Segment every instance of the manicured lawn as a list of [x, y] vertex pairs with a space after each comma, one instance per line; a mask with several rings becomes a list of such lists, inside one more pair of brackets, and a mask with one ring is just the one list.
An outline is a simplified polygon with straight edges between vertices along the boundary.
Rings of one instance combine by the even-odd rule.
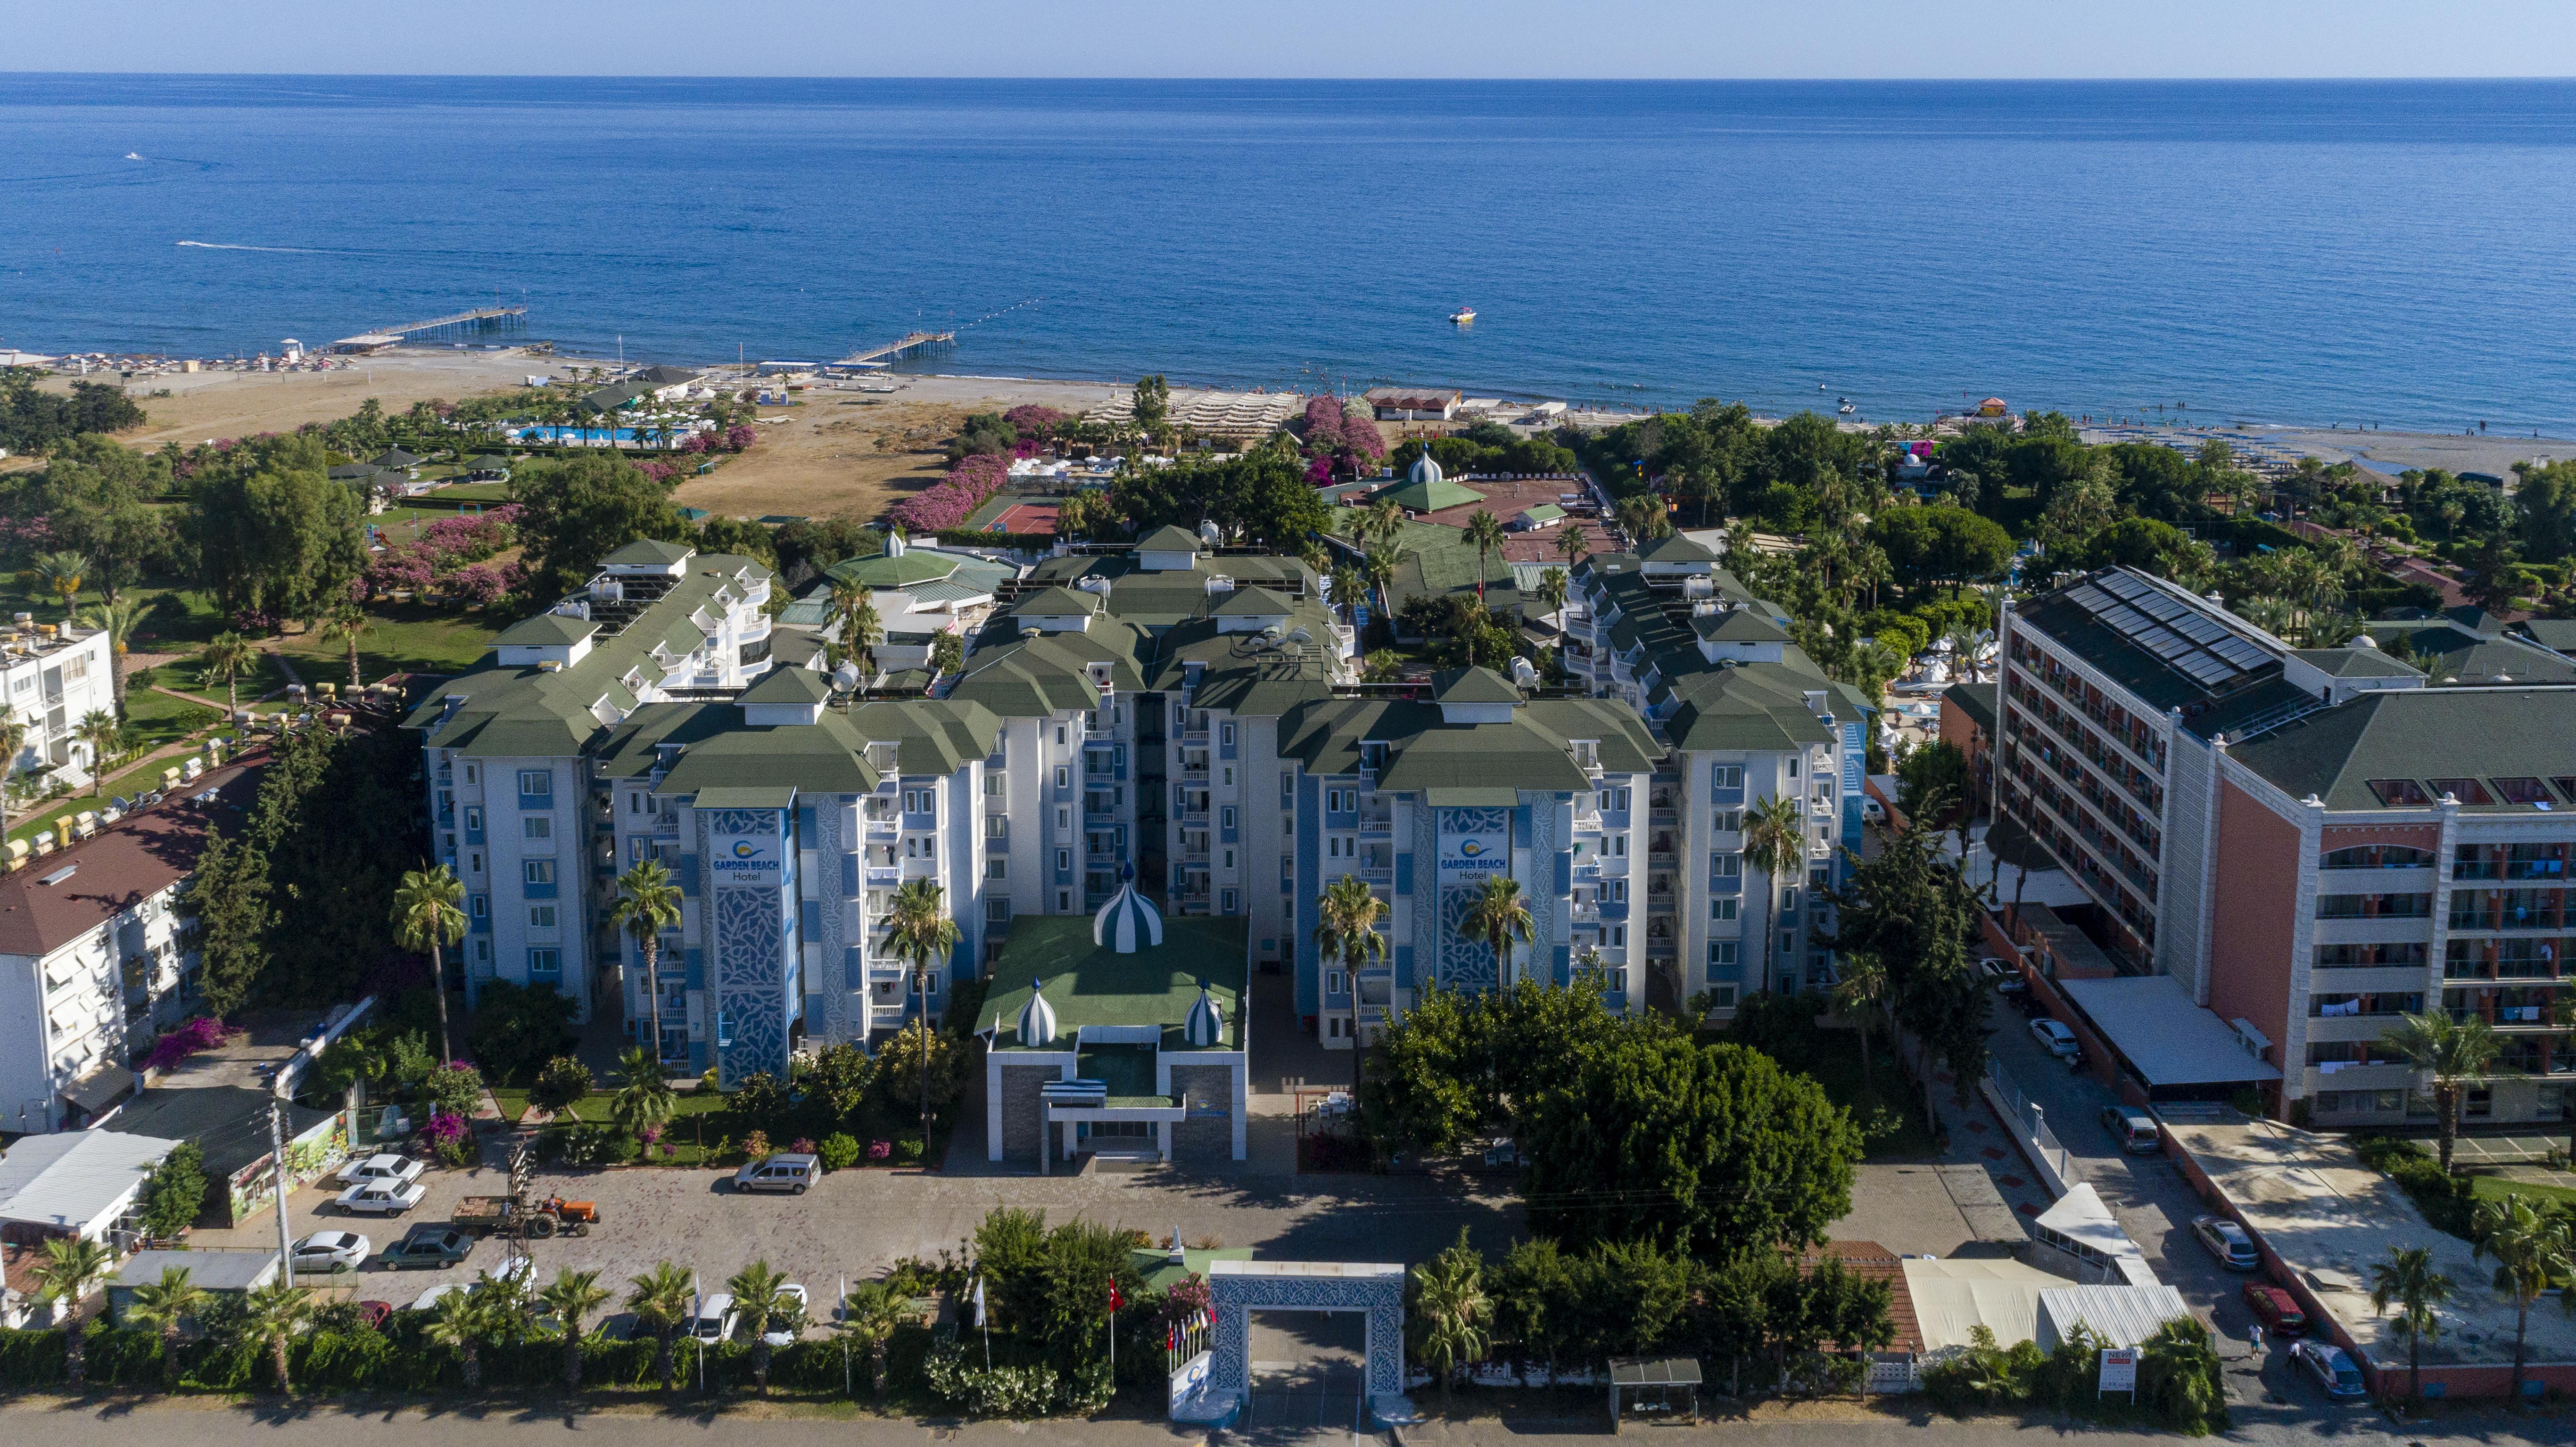
[[160, 692], [130, 679], [126, 706], [126, 722], [145, 736], [149, 747], [155, 747], [200, 733], [223, 722], [220, 711], [202, 707]]
[[2519, 1196], [2539, 1207], [2576, 1203], [2576, 1188], [2520, 1182], [2493, 1175], [2476, 1175], [2471, 1178], [2474, 1194], [2478, 1200], [2500, 1200]]
[[[471, 666], [483, 656], [496, 629], [480, 614], [446, 610], [415, 604], [379, 604], [368, 609], [374, 626], [359, 642], [361, 677], [371, 683], [395, 672], [455, 673]], [[309, 684], [331, 681], [345, 686], [348, 678], [346, 644], [325, 642], [317, 632], [290, 635], [280, 646]]]

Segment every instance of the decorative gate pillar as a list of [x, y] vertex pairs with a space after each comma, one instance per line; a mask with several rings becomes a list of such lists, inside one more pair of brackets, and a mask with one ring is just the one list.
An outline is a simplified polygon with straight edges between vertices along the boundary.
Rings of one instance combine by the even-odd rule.
[[1236, 1404], [1248, 1399], [1250, 1387], [1249, 1316], [1255, 1310], [1358, 1311], [1366, 1314], [1366, 1390], [1376, 1416], [1404, 1410], [1399, 1404], [1404, 1394], [1404, 1295], [1406, 1268], [1400, 1264], [1220, 1260], [1210, 1264], [1211, 1307], [1216, 1318], [1209, 1393], [1231, 1394]]

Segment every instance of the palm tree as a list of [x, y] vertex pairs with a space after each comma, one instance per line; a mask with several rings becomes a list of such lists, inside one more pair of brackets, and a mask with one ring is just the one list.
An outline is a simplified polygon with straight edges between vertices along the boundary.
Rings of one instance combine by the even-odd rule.
[[1570, 520], [1562, 524], [1556, 536], [1556, 549], [1569, 567], [1588, 554], [1588, 542], [1584, 526], [1579, 522]]
[[55, 1302], [65, 1326], [67, 1383], [77, 1390], [83, 1383], [84, 1359], [84, 1333], [75, 1317], [84, 1298], [107, 1276], [115, 1265], [114, 1255], [105, 1245], [81, 1236], [47, 1238], [44, 1244], [43, 1257], [34, 1270], [39, 1299]]
[[1618, 522], [1638, 547], [1663, 536], [1671, 529], [1666, 509], [1660, 496], [1650, 492], [1624, 499], [1614, 511]]
[[2447, 1013], [2438, 1010], [2405, 1016], [2382, 1036], [2381, 1044], [2407, 1060], [2416, 1069], [2430, 1074], [2438, 1118], [2439, 1163], [2444, 1174], [2450, 1174], [2462, 1095], [2475, 1082], [2486, 1079], [2502, 1045], [2490, 1024], [2478, 1018], [2455, 1022]]
[[1551, 566], [1542, 572], [1537, 592], [1549, 614], [1557, 617], [1560, 630], [1563, 626], [1562, 614], [1570, 589], [1570, 576], [1563, 567]]
[[920, 1008], [922, 1030], [921, 1119], [924, 1158], [927, 1162], [932, 1121], [929, 1103], [929, 1074], [932, 1055], [926, 991], [932, 969], [951, 955], [960, 938], [960, 931], [945, 909], [942, 887], [928, 878], [907, 881], [898, 888], [889, 916], [889, 942], [896, 954], [911, 965]]
[[80, 625], [108, 635], [111, 650], [112, 692], [116, 713], [121, 716], [125, 715], [127, 692], [125, 662], [134, 633], [149, 611], [140, 600], [130, 594], [109, 600], [83, 613], [79, 619]]
[[2390, 1328], [2409, 1346], [2410, 1398], [2420, 1402], [2420, 1345], [2425, 1340], [2439, 1337], [2441, 1328], [2435, 1309], [2451, 1295], [2452, 1282], [2436, 1270], [2429, 1247], [2390, 1247], [2389, 1260], [2375, 1265], [2372, 1301], [2375, 1313], [2385, 1315], [2393, 1303], [2400, 1309]]
[[19, 757], [25, 746], [30, 726], [5, 705], [0, 705], [0, 832], [5, 832], [7, 824], [7, 790], [17, 771]]
[[209, 681], [220, 678], [227, 690], [227, 718], [239, 712], [238, 680], [255, 669], [260, 652], [251, 642], [235, 632], [226, 631], [216, 635], [196, 656], [195, 661]]
[[[1778, 879], [1801, 866], [1805, 845], [1805, 811], [1800, 798], [1791, 794], [1777, 794], [1746, 811], [1742, 829], [1744, 861], [1765, 876], [1770, 907], [1776, 908], [1780, 900]], [[1763, 923], [1763, 982], [1766, 989], [1771, 984], [1773, 939], [1778, 931], [1767, 917]]]
[[874, 607], [870, 590], [853, 582], [837, 580], [831, 594], [831, 604], [843, 622], [840, 641], [847, 656], [860, 661], [863, 673], [873, 674], [875, 670], [873, 651], [885, 638], [881, 619]]
[[1387, 939], [1375, 927], [1387, 907], [1363, 882], [1347, 871], [1318, 898], [1320, 921], [1312, 936], [1324, 958], [1340, 958], [1352, 996], [1350, 1037], [1352, 1042], [1354, 1093], [1359, 1087], [1358, 974], [1369, 962], [1383, 962], [1387, 957]]
[[679, 927], [682, 919], [682, 893], [658, 858], [644, 858], [617, 879], [617, 895], [608, 908], [610, 919], [634, 939], [643, 957], [645, 980], [645, 1010], [648, 1018], [652, 1060], [659, 1061], [662, 1056], [658, 970], [659, 935], [662, 931]]
[[1479, 571], [1477, 581], [1477, 596], [1480, 602], [1484, 599], [1487, 559], [1489, 552], [1501, 550], [1505, 537], [1505, 531], [1500, 521], [1488, 510], [1480, 508], [1472, 514], [1462, 530], [1462, 541], [1477, 548], [1479, 559]]
[[247, 1339], [267, 1346], [281, 1394], [292, 1394], [288, 1343], [310, 1318], [311, 1304], [308, 1292], [279, 1277], [247, 1294], [242, 1329]]
[[1493, 949], [1497, 964], [1497, 985], [1508, 987], [1512, 982], [1510, 946], [1514, 938], [1525, 944], [1533, 940], [1533, 922], [1518, 881], [1502, 874], [1486, 877], [1458, 925], [1461, 936], [1482, 941]]
[[1441, 1253], [1426, 1265], [1413, 1268], [1416, 1289], [1413, 1314], [1420, 1323], [1419, 1355], [1437, 1374], [1444, 1400], [1450, 1395], [1457, 1367], [1483, 1357], [1489, 1344], [1485, 1323], [1488, 1301], [1481, 1289], [1481, 1268], [1473, 1252], [1454, 1249]]
[[31, 568], [41, 582], [56, 595], [64, 609], [67, 622], [71, 619], [78, 594], [82, 588], [88, 563], [81, 554], [71, 551], [58, 551], [37, 556], [32, 561]]
[[2576, 1293], [2566, 1289], [2576, 1285], [2576, 1247], [2571, 1247], [2568, 1221], [2554, 1212], [2543, 1214], [2523, 1196], [2480, 1201], [2472, 1217], [2473, 1259], [2493, 1258], [2499, 1263], [2493, 1278], [2493, 1289], [2514, 1299], [2517, 1315], [2510, 1397], [2518, 1407], [2522, 1406], [2528, 1310], [2542, 1292], [2557, 1291], [2561, 1311], [2576, 1315]]
[[93, 793], [103, 792], [106, 771], [113, 759], [120, 728], [115, 717], [109, 710], [92, 709], [83, 714], [74, 730], [92, 749], [91, 770]]
[[178, 1351], [181, 1324], [205, 1308], [212, 1298], [206, 1289], [193, 1285], [191, 1270], [185, 1267], [164, 1267], [158, 1282], [136, 1286], [125, 1310], [127, 1320], [136, 1327], [158, 1333], [162, 1346], [162, 1378], [165, 1389], [178, 1382]]
[[332, 606], [322, 621], [318, 633], [325, 644], [337, 640], [345, 644], [349, 671], [349, 687], [353, 692], [363, 687], [359, 650], [362, 638], [374, 629], [374, 624], [363, 608], [353, 601], [343, 601]]
[[1361, 511], [1365, 520], [1366, 536], [1380, 546], [1391, 546], [1400, 534], [1405, 520], [1402, 506], [1392, 498], [1380, 496]]
[[441, 1061], [453, 1059], [443, 968], [443, 946], [459, 942], [467, 924], [463, 908], [463, 884], [444, 863], [431, 869], [406, 871], [398, 887], [393, 922], [397, 943], [407, 950], [430, 953], [440, 1026]]
[[658, 1057], [641, 1045], [631, 1045], [621, 1054], [618, 1072], [619, 1087], [608, 1101], [611, 1118], [628, 1134], [639, 1137], [647, 1130], [668, 1121], [676, 1110], [676, 1097]]
[[485, 1336], [492, 1334], [498, 1324], [494, 1299], [483, 1290], [490, 1279], [487, 1275], [472, 1287], [448, 1291], [440, 1297], [423, 1333], [433, 1343], [457, 1353], [465, 1390], [476, 1391], [481, 1386], [480, 1346]]
[[1871, 1056], [1869, 1036], [1870, 1019], [1887, 993], [1888, 979], [1884, 966], [1871, 954], [1856, 952], [1844, 957], [1832, 995], [1834, 1012], [1852, 1020], [1858, 1033], [1864, 1088], [1870, 1090]]
[[553, 1282], [538, 1293], [538, 1299], [559, 1326], [563, 1349], [565, 1390], [577, 1391], [581, 1385], [583, 1323], [588, 1313], [608, 1300], [612, 1292], [597, 1285], [598, 1271], [578, 1271], [563, 1268]]
[[1331, 568], [1327, 577], [1327, 592], [1331, 603], [1343, 609], [1356, 624], [1356, 611], [1363, 603], [1363, 595], [1366, 585], [1358, 568], [1347, 562], [1340, 562]]
[[657, 1343], [655, 1370], [667, 1389], [674, 1381], [673, 1347], [678, 1331], [694, 1312], [695, 1292], [690, 1274], [667, 1260], [658, 1263], [649, 1271], [631, 1278], [625, 1305], [636, 1317], [639, 1326], [654, 1333]]
[[768, 1388], [772, 1349], [768, 1340], [771, 1317], [788, 1315], [795, 1302], [785, 1291], [788, 1281], [763, 1257], [727, 1279], [726, 1288], [733, 1295], [743, 1323], [753, 1333], [752, 1348], [753, 1372], [759, 1393], [765, 1397]]
[[837, 1328], [867, 1348], [871, 1364], [872, 1392], [882, 1397], [887, 1377], [886, 1363], [887, 1343], [894, 1330], [914, 1318], [908, 1300], [896, 1294], [888, 1283], [874, 1280], [852, 1287], [842, 1299], [842, 1317]]

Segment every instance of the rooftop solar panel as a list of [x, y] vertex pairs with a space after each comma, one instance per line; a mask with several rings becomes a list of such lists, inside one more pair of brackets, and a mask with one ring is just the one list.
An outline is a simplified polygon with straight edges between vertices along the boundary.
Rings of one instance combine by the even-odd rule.
[[2194, 654], [2177, 665], [2188, 675], [2205, 685], [2214, 685], [2235, 676], [2239, 670], [2224, 662], [2205, 654]]
[[2070, 600], [2085, 610], [2097, 614], [2114, 604], [2112, 598], [2089, 583], [2070, 589], [2067, 595]]
[[2245, 669], [2257, 668], [2270, 660], [2270, 655], [2251, 640], [2235, 637], [2231, 637], [2212, 646], [2212, 651], [2222, 658]]
[[2125, 599], [2135, 599], [2153, 591], [2148, 585], [2133, 576], [2112, 570], [2101, 575], [2096, 581], [2103, 588]]
[[2173, 624], [2181, 632], [2198, 642], [2212, 644], [2232, 636], [2226, 628], [2215, 620], [2204, 616], [2192, 615]]

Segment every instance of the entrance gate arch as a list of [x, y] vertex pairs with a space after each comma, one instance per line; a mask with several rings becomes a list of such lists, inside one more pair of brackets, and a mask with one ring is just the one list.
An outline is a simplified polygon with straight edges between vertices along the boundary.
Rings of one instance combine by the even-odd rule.
[[1373, 1417], [1381, 1419], [1406, 1412], [1403, 1352], [1405, 1267], [1400, 1264], [1220, 1260], [1210, 1263], [1208, 1276], [1215, 1327], [1206, 1406], [1229, 1417], [1248, 1400], [1251, 1389], [1250, 1316], [1253, 1311], [1289, 1310], [1359, 1312], [1366, 1320], [1365, 1390]]

